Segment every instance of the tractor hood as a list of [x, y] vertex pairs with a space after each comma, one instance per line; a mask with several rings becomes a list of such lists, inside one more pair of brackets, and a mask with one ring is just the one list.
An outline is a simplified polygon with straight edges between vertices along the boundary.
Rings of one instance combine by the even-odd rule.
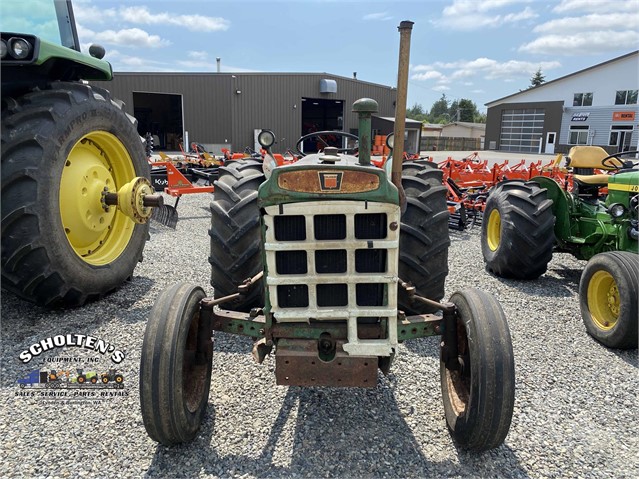
[[260, 207], [286, 203], [325, 200], [356, 200], [400, 204], [397, 188], [389, 181], [386, 172], [379, 167], [361, 165], [357, 157], [342, 154], [328, 155], [320, 153], [306, 156], [293, 164], [274, 168], [269, 178], [259, 187], [258, 200]]

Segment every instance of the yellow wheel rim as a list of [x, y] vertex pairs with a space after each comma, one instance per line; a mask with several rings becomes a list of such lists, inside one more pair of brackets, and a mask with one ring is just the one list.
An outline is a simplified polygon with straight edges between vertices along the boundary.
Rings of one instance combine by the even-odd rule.
[[488, 219], [487, 230], [487, 240], [488, 246], [491, 251], [496, 251], [499, 246], [501, 237], [501, 219], [499, 211], [497, 209], [493, 209], [490, 214]]
[[593, 321], [597, 327], [603, 330], [611, 330], [616, 324], [619, 316], [620, 308], [620, 297], [616, 282], [611, 274], [605, 271], [601, 270], [594, 273], [588, 285], [587, 294], [587, 304]]
[[112, 134], [104, 131], [95, 131], [84, 136], [73, 147], [67, 159], [61, 177], [59, 198], [61, 219], [68, 240], [74, 252], [87, 263], [96, 266], [109, 264], [119, 257], [125, 249], [133, 234], [135, 223], [115, 207], [111, 206], [105, 209], [102, 201], [103, 191], [116, 192], [123, 185], [136, 176], [132, 160], [122, 142]]

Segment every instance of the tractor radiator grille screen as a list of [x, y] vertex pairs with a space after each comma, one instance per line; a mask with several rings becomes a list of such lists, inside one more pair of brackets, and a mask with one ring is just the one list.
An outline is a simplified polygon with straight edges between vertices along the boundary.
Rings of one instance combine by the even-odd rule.
[[390, 317], [397, 314], [397, 282], [399, 228], [390, 228], [391, 223], [399, 224], [399, 206], [390, 204], [350, 201], [326, 201], [278, 205], [265, 208], [264, 219], [265, 229], [266, 279], [271, 310], [278, 321], [306, 321], [310, 318], [331, 320]]

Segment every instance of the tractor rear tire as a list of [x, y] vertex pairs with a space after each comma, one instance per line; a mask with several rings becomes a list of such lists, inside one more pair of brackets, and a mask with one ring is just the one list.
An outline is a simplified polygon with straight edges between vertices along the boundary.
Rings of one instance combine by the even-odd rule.
[[[422, 160], [403, 162], [402, 183], [407, 201], [407, 207], [401, 218], [401, 228], [399, 252], [399, 277], [404, 281], [411, 283], [416, 289], [416, 294], [438, 302], [444, 297], [445, 280], [448, 273], [448, 248], [450, 244], [448, 223], [449, 217], [446, 198], [447, 191], [442, 182], [443, 172], [433, 163]], [[398, 307], [407, 314], [418, 314], [433, 313], [436, 309], [417, 302], [412, 302], [404, 289], [400, 287], [398, 293]]]
[[[215, 184], [214, 199], [211, 205], [212, 220], [209, 232], [210, 242], [211, 285], [214, 289], [214, 297], [219, 298], [236, 293], [239, 286], [247, 279], [263, 271], [262, 244], [260, 225], [260, 213], [257, 203], [258, 188], [265, 180], [261, 162], [249, 159], [229, 162], [226, 166], [220, 168], [219, 177]], [[224, 309], [248, 313], [253, 307], [264, 307], [264, 291], [263, 280], [258, 280], [244, 297], [222, 304]]]
[[518, 279], [535, 279], [545, 273], [552, 256], [554, 241], [554, 215], [552, 211], [552, 200], [548, 199], [546, 189], [533, 182], [515, 181], [500, 182], [489, 193], [483, 217], [481, 243], [483, 256], [488, 271], [500, 277]]
[[140, 137], [137, 132], [135, 119], [124, 112], [122, 103], [116, 102], [106, 90], [78, 83], [54, 82], [48, 89], [32, 91], [21, 98], [2, 98], [2, 139], [1, 182], [2, 250], [1, 255], [2, 287], [25, 299], [45, 307], [74, 307], [101, 297], [117, 288], [131, 276], [136, 265], [142, 258], [142, 251], [148, 235], [148, 225], [135, 223], [116, 208], [106, 213], [100, 206], [101, 186], [108, 184], [111, 192], [138, 176], [149, 177], [149, 169]]
[[515, 365], [510, 333], [504, 313], [499, 303], [492, 295], [476, 289], [468, 289], [452, 294], [450, 301], [456, 305], [458, 313], [457, 322], [457, 335], [458, 357], [463, 359], [459, 370], [449, 370], [443, 360], [439, 363], [442, 394], [447, 425], [453, 439], [464, 449], [482, 451], [497, 447], [504, 441], [509, 430], [513, 414], [515, 393]]
[[[206, 296], [202, 288], [186, 283], [178, 283], [164, 290], [157, 299], [149, 316], [142, 347], [140, 370], [140, 398], [143, 421], [148, 435], [154, 440], [165, 445], [170, 445], [189, 441], [197, 435], [208, 403], [211, 379], [213, 344], [211, 340], [211, 330], [199, 332], [202, 327], [208, 327], [201, 324], [200, 301]], [[198, 350], [198, 334], [206, 334], [209, 340], [204, 350]]]
[[607, 347], [621, 349], [633, 349], [638, 347], [638, 337], [639, 257], [636, 253], [618, 251], [601, 253], [592, 257], [588, 262], [582, 274], [579, 286], [580, 306], [583, 321], [589, 334]]

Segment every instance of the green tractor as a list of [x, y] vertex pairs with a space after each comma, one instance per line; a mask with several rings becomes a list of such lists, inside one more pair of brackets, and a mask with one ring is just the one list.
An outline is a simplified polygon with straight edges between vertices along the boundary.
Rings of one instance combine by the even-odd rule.
[[[25, 299], [46, 307], [74, 307], [109, 293], [130, 277], [141, 258], [148, 232], [147, 223], [154, 205], [161, 205], [161, 197], [151, 195], [150, 173], [143, 146], [134, 118], [125, 113], [123, 103], [113, 98], [107, 90], [90, 86], [86, 80], [110, 80], [112, 76], [111, 64], [103, 60], [104, 48], [91, 45], [90, 55], [82, 55], [70, 1], [39, 2], [36, 9], [30, 3], [9, 0], [0, 3], [3, 30], [1, 34], [1, 82], [2, 94], [1, 127], [1, 206], [2, 228], [1, 261], [2, 287]], [[22, 30], [26, 24], [32, 29], [28, 32]]]
[[[344, 148], [329, 147], [289, 165], [279, 165], [271, 151], [276, 138], [271, 131], [263, 130], [258, 139], [268, 153], [263, 162], [250, 159], [235, 161], [221, 168], [211, 206], [210, 257], [214, 297], [206, 297], [204, 290], [195, 284], [178, 283], [160, 293], [149, 316], [141, 353], [140, 390], [142, 417], [149, 437], [168, 446], [195, 438], [208, 403], [212, 370], [213, 330], [252, 337], [254, 358], [259, 364], [274, 352], [276, 383], [283, 386], [377, 387], [379, 370], [387, 374], [401, 342], [442, 334], [440, 376], [446, 422], [453, 438], [465, 449], [484, 450], [500, 446], [509, 431], [513, 410], [515, 385], [514, 360], [509, 329], [503, 311], [493, 295], [471, 288], [453, 293], [448, 302], [441, 302], [448, 268], [448, 210], [441, 172], [435, 164], [421, 160], [402, 162], [408, 57], [408, 43], [412, 22], [402, 22], [396, 127], [393, 157], [382, 169], [371, 163], [371, 116], [377, 109], [377, 101], [362, 98], [352, 105], [359, 116], [358, 157], [343, 141]], [[351, 133], [330, 131], [311, 134], [352, 138]]]
[[[528, 182], [516, 181], [502, 182], [492, 189], [486, 203], [482, 233], [482, 250], [488, 271], [502, 277], [520, 279], [536, 279], [545, 272], [554, 251], [572, 253], [577, 259], [588, 260], [579, 284], [580, 308], [587, 331], [596, 339], [608, 347], [623, 349], [637, 348], [638, 339], [639, 225], [638, 216], [639, 194], [639, 172], [636, 159], [624, 159], [630, 155], [637, 155], [636, 150], [609, 155], [603, 148], [596, 146], [577, 146], [570, 150], [567, 160], [572, 172], [572, 189], [567, 181], [563, 186], [551, 178], [537, 177]], [[599, 173], [595, 170], [604, 170], [613, 174]]]

